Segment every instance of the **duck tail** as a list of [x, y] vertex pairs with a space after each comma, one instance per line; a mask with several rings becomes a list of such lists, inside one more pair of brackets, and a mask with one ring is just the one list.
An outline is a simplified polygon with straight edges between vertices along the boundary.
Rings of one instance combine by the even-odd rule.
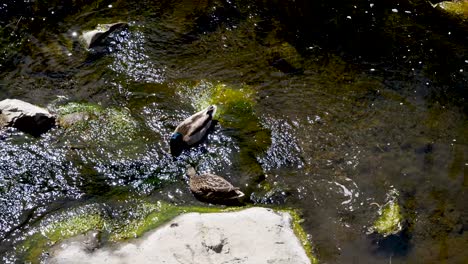
[[239, 198], [245, 196], [245, 194], [239, 190], [235, 190], [235, 191], [237, 195], [235, 198]]
[[217, 106], [216, 105], [212, 105], [207, 108], [207, 112], [206, 113], [212, 117], [215, 115], [217, 108]]

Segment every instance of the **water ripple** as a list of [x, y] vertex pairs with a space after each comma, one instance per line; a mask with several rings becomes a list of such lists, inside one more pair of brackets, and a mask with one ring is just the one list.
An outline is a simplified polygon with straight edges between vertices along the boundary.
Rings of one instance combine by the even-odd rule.
[[257, 158], [265, 171], [285, 166], [296, 167], [300, 169], [304, 166], [304, 163], [301, 156], [302, 151], [299, 145], [294, 132], [298, 124], [280, 118], [276, 119], [271, 117], [263, 117], [262, 121], [262, 126], [270, 130], [271, 132], [271, 145], [264, 156]]
[[80, 191], [74, 186], [75, 184], [69, 179], [76, 178], [77, 172], [70, 163], [65, 158], [64, 150], [55, 148], [46, 143], [48, 139], [44, 139], [32, 144], [14, 144], [8, 140], [0, 145], [0, 191], [1, 195], [0, 202], [0, 237], [4, 236], [16, 226], [22, 222], [28, 221], [27, 214], [32, 211], [45, 204], [61, 197], [76, 198], [80, 196]]
[[165, 68], [156, 64], [146, 53], [145, 47], [146, 43], [146, 37], [142, 32], [136, 31], [124, 31], [114, 35], [115, 41], [113, 46], [108, 49], [115, 49], [115, 52], [111, 54], [114, 59], [113, 63], [109, 65], [111, 69], [118, 73], [131, 78], [134, 81], [152, 83], [163, 83], [165, 80]]

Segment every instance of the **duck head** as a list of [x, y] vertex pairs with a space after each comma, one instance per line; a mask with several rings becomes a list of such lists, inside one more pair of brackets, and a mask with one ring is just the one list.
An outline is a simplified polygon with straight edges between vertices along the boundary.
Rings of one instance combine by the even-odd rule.
[[176, 132], [171, 136], [170, 143], [170, 150], [172, 155], [175, 156], [179, 156], [186, 147], [186, 143], [183, 140], [183, 135], [180, 133]]
[[186, 175], [190, 178], [194, 177], [196, 176], [196, 172], [195, 168], [190, 165], [187, 165], [186, 168]]

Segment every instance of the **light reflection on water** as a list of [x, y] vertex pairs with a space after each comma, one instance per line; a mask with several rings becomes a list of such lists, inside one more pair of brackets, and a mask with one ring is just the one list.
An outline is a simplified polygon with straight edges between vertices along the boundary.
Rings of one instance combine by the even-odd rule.
[[80, 198], [81, 193], [76, 184], [75, 179], [78, 173], [75, 167], [65, 159], [65, 150], [58, 148], [50, 143], [50, 138], [46, 137], [38, 140], [28, 138], [33, 141], [22, 143], [14, 142], [14, 138], [10, 138], [4, 141], [0, 145], [0, 189], [2, 194], [0, 201], [2, 210], [0, 212], [0, 237], [4, 237], [8, 233], [12, 232], [15, 226], [20, 226], [29, 222], [29, 218], [35, 215], [39, 215], [44, 205], [58, 199], [71, 198]]
[[[434, 85], [422, 70], [429, 61], [415, 58], [415, 53], [407, 48], [403, 49], [408, 72], [365, 64], [357, 66], [345, 63], [336, 57], [323, 54], [320, 47], [311, 49], [300, 61], [301, 72], [284, 73], [278, 63], [301, 55], [290, 43], [261, 27], [263, 22], [257, 14], [248, 12], [250, 21], [243, 23], [233, 19], [223, 24], [226, 18], [214, 11], [208, 14], [210, 25], [205, 28], [190, 18], [182, 9], [180, 19], [176, 11], [168, 16], [130, 24], [130, 29], [114, 35], [108, 53], [87, 60], [80, 70], [64, 62], [57, 66], [44, 58], [55, 54], [44, 53], [32, 64], [36, 69], [45, 59], [53, 69], [70, 67], [64, 76], [45, 79], [39, 92], [45, 100], [56, 91], [50, 87], [59, 82], [73, 94], [76, 88], [81, 94], [75, 98], [104, 102], [105, 106], [128, 107], [125, 112], [132, 121], [130, 135], [113, 131], [105, 125], [107, 120], [94, 123], [89, 134], [65, 136], [57, 129], [40, 139], [24, 138], [23, 134], [5, 133], [6, 140], [0, 139], [0, 208], [0, 236], [25, 222], [31, 210], [33, 220], [46, 213], [47, 204], [60, 199], [87, 201], [87, 196], [112, 198], [112, 191], [117, 190], [116, 198], [123, 193], [186, 204], [196, 203], [186, 186], [185, 167], [187, 163], [195, 164], [200, 172], [218, 173], [248, 191], [252, 203], [289, 206], [301, 209], [305, 221], [304, 226], [321, 257], [329, 262], [348, 263], [357, 255], [368, 262], [381, 263], [388, 261], [372, 251], [365, 233], [377, 211], [370, 203], [384, 203], [390, 188], [398, 188], [402, 193], [402, 205], [407, 211], [416, 210], [418, 215], [413, 224], [415, 249], [404, 261], [418, 259], [420, 249], [438, 247], [429, 230], [452, 229], [451, 222], [465, 224], [466, 219], [459, 215], [464, 208], [466, 180], [466, 118], [457, 107], [428, 102], [428, 84]], [[271, 143], [263, 152], [248, 152], [247, 163], [240, 158], [246, 138], [237, 129], [218, 124], [205, 142], [174, 159], [168, 154], [168, 138], [178, 123], [199, 109], [205, 98], [200, 98], [210, 88], [224, 82], [235, 88], [247, 84], [254, 92], [254, 112], [260, 127], [269, 131]], [[27, 91], [37, 79], [26, 71], [23, 76], [9, 75], [15, 80], [7, 92], [12, 93], [18, 86]], [[128, 198], [128, 205], [121, 208], [107, 207], [114, 218], [132, 217], [124, 210], [140, 204]], [[75, 140], [81, 140], [91, 145], [69, 150]], [[453, 218], [435, 219], [439, 213], [450, 215], [453, 208]], [[263, 149], [255, 144], [249, 147]]]
[[165, 82], [165, 71], [164, 67], [159, 66], [157, 62], [153, 62], [147, 54], [145, 54], [146, 50], [144, 47], [146, 43], [145, 35], [141, 32], [137, 31], [130, 31], [126, 30], [119, 33], [114, 34], [115, 41], [109, 51], [114, 59], [113, 63], [109, 65], [110, 69], [121, 75], [125, 78], [131, 78], [131, 80], [137, 82], [160, 83]]
[[278, 118], [268, 117], [263, 117], [262, 124], [264, 127], [271, 131], [271, 145], [265, 154], [258, 158], [259, 162], [262, 166], [265, 172], [266, 172], [272, 168], [288, 167], [300, 170], [304, 165], [304, 163], [301, 155], [302, 151], [297, 141], [294, 131], [299, 125], [296, 121], [292, 121], [293, 126], [286, 120]]

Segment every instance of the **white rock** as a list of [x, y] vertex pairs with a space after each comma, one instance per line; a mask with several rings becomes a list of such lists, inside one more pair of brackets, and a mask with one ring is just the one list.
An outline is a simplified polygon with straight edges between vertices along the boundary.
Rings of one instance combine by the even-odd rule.
[[88, 31], [83, 32], [81, 36], [85, 44], [86, 48], [91, 48], [99, 44], [103, 40], [111, 33], [119, 29], [123, 29], [128, 24], [123, 22], [117, 22], [119, 23], [107, 24], [98, 24], [96, 28], [96, 29]]
[[190, 213], [179, 216], [160, 228], [147, 234], [141, 238], [129, 242], [97, 249], [90, 253], [81, 242], [71, 239], [56, 246], [52, 251], [48, 263], [62, 263], [66, 264], [79, 263], [175, 263], [200, 264], [213, 263], [264, 264], [270, 263], [281, 264], [301, 264], [310, 263], [306, 253], [291, 227], [291, 217], [288, 213], [278, 212], [263, 208], [251, 208], [239, 212], [219, 213]]
[[45, 132], [55, 125], [55, 116], [50, 113], [45, 109], [20, 100], [14, 99], [6, 99], [0, 102], [0, 125], [15, 127], [16, 128], [27, 133], [37, 136]]

